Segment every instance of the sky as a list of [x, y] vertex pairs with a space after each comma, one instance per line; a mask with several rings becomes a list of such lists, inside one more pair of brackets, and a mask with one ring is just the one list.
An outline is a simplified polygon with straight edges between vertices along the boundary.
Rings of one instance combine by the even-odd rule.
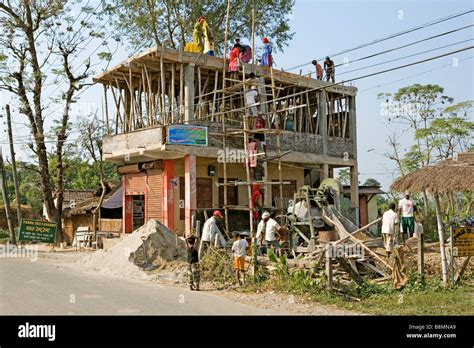
[[[474, 1], [405, 1], [333, 0], [329, 1], [297, 0], [290, 18], [291, 31], [296, 32], [293, 39], [283, 53], [276, 53], [274, 57], [278, 69], [288, 69], [392, 34], [454, 14], [474, 8]], [[369, 177], [377, 179], [386, 191], [397, 174], [394, 163], [384, 157], [387, 147], [386, 138], [395, 131], [401, 134], [399, 140], [405, 149], [410, 145], [413, 134], [399, 125], [389, 124], [383, 110], [384, 101], [377, 98], [378, 93], [394, 93], [400, 88], [416, 83], [425, 84], [437, 84], [445, 88], [445, 94], [455, 98], [455, 103], [474, 98], [473, 74], [474, 62], [474, 49], [414, 66], [361, 80], [354, 81], [353, 85], [358, 88], [357, 103], [357, 131], [359, 171], [361, 184]], [[474, 17], [472, 13], [439, 24], [334, 57], [335, 64], [348, 63], [336, 68], [336, 81], [347, 80], [431, 57], [472, 45], [473, 40], [412, 57], [365, 69], [360, 68], [474, 38], [473, 27], [359, 62], [350, 63], [355, 59], [406, 44], [474, 23]], [[82, 94], [73, 116], [102, 107], [102, 86], [96, 84]], [[26, 126], [21, 124], [26, 121], [14, 115], [14, 135], [17, 139], [17, 159], [28, 160], [28, 155], [21, 143], [25, 138]], [[9, 157], [4, 118], [0, 122], [0, 143], [5, 157]], [[121, 63], [130, 53], [121, 44], [112, 59], [110, 66]], [[304, 74], [311, 70], [311, 64], [301, 68]], [[72, 142], [77, 135], [77, 131], [70, 134]], [[299, 68], [290, 72], [299, 73]]]

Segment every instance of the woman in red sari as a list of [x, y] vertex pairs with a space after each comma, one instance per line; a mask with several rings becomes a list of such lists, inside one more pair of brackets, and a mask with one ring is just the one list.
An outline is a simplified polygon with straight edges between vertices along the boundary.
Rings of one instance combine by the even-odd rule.
[[239, 79], [240, 59], [240, 44], [236, 43], [233, 47], [233, 48], [230, 53], [229, 60], [229, 64], [228, 71], [231, 73], [230, 76], [231, 79], [237, 80]]

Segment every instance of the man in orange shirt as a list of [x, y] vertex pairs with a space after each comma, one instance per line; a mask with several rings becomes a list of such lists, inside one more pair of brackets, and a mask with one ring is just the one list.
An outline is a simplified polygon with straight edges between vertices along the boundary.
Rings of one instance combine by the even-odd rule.
[[315, 66], [316, 70], [316, 77], [318, 80], [322, 80], [323, 76], [323, 70], [320, 64], [315, 60], [313, 60], [312, 63]]

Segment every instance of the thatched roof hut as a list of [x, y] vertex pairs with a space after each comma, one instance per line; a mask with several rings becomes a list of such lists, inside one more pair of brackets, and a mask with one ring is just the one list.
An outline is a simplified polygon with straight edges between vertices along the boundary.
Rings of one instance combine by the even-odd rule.
[[410, 173], [395, 180], [390, 187], [391, 190], [401, 192], [407, 190], [414, 192], [421, 192], [425, 190], [432, 193], [461, 192], [466, 191], [474, 191], [474, 152], [459, 154], [456, 158], [442, 161], [433, 166], [425, 167], [414, 172]]

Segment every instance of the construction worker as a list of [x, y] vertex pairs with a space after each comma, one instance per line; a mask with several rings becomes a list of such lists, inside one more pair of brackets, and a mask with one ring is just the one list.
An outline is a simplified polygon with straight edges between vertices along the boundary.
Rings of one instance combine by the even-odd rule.
[[224, 217], [220, 211], [215, 210], [210, 218], [205, 222], [203, 226], [200, 246], [199, 251], [199, 259], [203, 259], [202, 258], [209, 247], [216, 244], [216, 239], [218, 240], [222, 235], [217, 225], [217, 219], [223, 219]]
[[262, 215], [262, 219], [259, 224], [257, 228], [257, 232], [256, 236], [258, 244], [261, 248], [264, 247], [264, 250], [268, 250], [271, 247], [275, 249], [278, 256], [280, 253], [280, 245], [276, 237], [279, 232], [283, 232], [281, 227], [275, 220], [271, 218], [269, 212], [265, 211]]
[[402, 232], [402, 242], [405, 243], [405, 235], [409, 238], [413, 235], [415, 228], [414, 217], [414, 213], [416, 210], [416, 203], [410, 199], [410, 191], [406, 190], [405, 193], [405, 198], [399, 201], [398, 210], [398, 216], [401, 217], [399, 220], [401, 224]]
[[382, 221], [382, 233], [383, 241], [386, 251], [388, 257], [390, 257], [391, 252], [394, 245], [395, 237], [399, 221], [398, 219], [398, 215], [395, 211], [396, 207], [395, 203], [389, 203], [389, 209], [383, 214]]
[[318, 80], [322, 80], [323, 76], [323, 70], [320, 64], [315, 60], [313, 60], [312, 63], [315, 67], [316, 71], [316, 77]]
[[210, 29], [209, 25], [204, 17], [205, 16], [200, 16], [194, 26], [193, 35], [193, 41], [196, 46], [199, 50], [199, 52], [202, 52], [211, 56], [215, 55], [214, 54], [214, 39]]
[[326, 79], [328, 82], [331, 78], [333, 84], [334, 82], [335, 84], [335, 68], [334, 63], [330, 58], [329, 56], [325, 58], [324, 64], [324, 68], [326, 72]]
[[241, 44], [240, 45], [240, 58], [241, 62], [245, 63], [249, 63], [252, 59], [252, 49], [249, 45]]
[[191, 290], [199, 291], [200, 276], [199, 255], [198, 251], [196, 248], [196, 236], [193, 235], [185, 239], [186, 244], [188, 265], [189, 285]]
[[261, 65], [263, 66], [272, 67], [273, 65], [272, 50], [272, 46], [268, 38], [265, 36], [262, 40], [263, 45], [264, 43], [263, 51], [261, 59]]
[[240, 44], [236, 43], [233, 47], [230, 53], [228, 70], [230, 73], [230, 78], [234, 80], [238, 80], [239, 78], [239, 72], [241, 63], [240, 62]]

